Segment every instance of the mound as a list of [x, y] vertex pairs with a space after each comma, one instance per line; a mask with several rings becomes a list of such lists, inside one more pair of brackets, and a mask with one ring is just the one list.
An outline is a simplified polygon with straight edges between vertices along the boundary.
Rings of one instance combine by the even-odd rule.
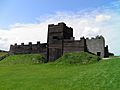
[[96, 62], [100, 60], [101, 58], [95, 55], [85, 52], [81, 52], [77, 53], [67, 53], [65, 54], [54, 63], [61, 64], [86, 64]]
[[3, 50], [3, 53], [0, 49], [0, 61], [7, 57], [8, 56], [8, 52], [4, 52]]
[[0, 60], [0, 64], [10, 64], [8, 65], [15, 64], [32, 64], [43, 63], [45, 59], [43, 55], [37, 54], [24, 54], [20, 55], [12, 55], [7, 57], [1, 61]]

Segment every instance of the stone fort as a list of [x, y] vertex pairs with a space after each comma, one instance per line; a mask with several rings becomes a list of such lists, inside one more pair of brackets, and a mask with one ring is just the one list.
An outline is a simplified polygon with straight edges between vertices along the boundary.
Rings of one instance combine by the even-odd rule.
[[48, 25], [48, 30], [47, 43], [43, 43], [37, 42], [37, 44], [32, 44], [32, 42], [28, 42], [30, 43], [28, 45], [24, 45], [24, 43], [21, 43], [21, 45], [17, 45], [17, 43], [14, 44], [16, 45], [11, 45], [10, 47], [10, 51], [9, 51], [11, 55], [20, 54], [36, 54], [36, 53], [40, 54], [44, 54], [46, 56], [47, 60], [47, 62], [52, 61], [54, 61], [60, 57], [65, 53], [74, 52], [81, 52], [81, 51], [85, 52], [89, 52], [97, 55], [101, 57], [101, 58], [108, 57], [109, 55], [108, 46], [106, 45], [105, 47], [105, 40], [103, 36], [97, 36], [94, 38], [90, 38], [92, 39], [81, 37], [80, 40], [75, 40], [75, 38], [73, 36], [73, 28], [69, 27], [67, 27], [65, 23], [58, 23], [58, 25], [56, 25], [52, 24]]

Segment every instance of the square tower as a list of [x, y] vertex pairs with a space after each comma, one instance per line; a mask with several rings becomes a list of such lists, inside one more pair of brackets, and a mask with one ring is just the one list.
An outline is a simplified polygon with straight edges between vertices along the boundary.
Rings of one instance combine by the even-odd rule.
[[65, 23], [58, 23], [58, 25], [56, 25], [52, 24], [48, 25], [48, 34], [47, 45], [48, 43], [47, 52], [47, 60], [49, 61], [53, 61], [57, 59], [63, 55], [63, 51], [64, 43], [63, 45], [64, 39], [71, 39], [69, 38], [73, 37], [73, 29], [71, 27], [67, 27]]

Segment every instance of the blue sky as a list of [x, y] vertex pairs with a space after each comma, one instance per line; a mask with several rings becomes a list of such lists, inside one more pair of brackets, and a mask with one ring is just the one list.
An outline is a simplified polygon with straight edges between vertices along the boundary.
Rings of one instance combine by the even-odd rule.
[[66, 0], [1, 0], [0, 3], [0, 27], [4, 27], [5, 28], [12, 24], [14, 24], [18, 22], [21, 23], [34, 23], [37, 17], [43, 16], [47, 14], [52, 14], [58, 11], [68, 11], [66, 12], [70, 11], [74, 12], [86, 9], [96, 8], [101, 6], [109, 4], [111, 2], [116, 1], [114, 0], [68, 0], [70, 1]]
[[27, 44], [29, 42], [31, 42], [36, 43], [37, 41], [46, 42], [47, 40], [47, 28], [48, 24], [52, 24], [52, 23], [56, 24], [59, 22], [64, 22], [69, 26], [73, 27], [74, 29], [74, 35], [76, 39], [78, 39], [83, 36], [88, 37], [94, 37], [97, 35], [102, 35], [104, 36], [106, 40], [106, 44], [110, 45], [109, 46], [110, 52], [116, 53], [114, 54], [116, 55], [120, 55], [120, 29], [120, 0], [68, 0], [18, 0], [0, 0], [0, 49], [6, 50], [10, 50], [9, 49], [10, 44], [18, 43], [19, 44], [23, 42]]

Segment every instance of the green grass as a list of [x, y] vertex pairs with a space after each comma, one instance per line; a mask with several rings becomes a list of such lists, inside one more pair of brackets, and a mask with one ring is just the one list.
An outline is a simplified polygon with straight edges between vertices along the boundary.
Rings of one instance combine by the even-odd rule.
[[[10, 56], [12, 57], [8, 57], [8, 59], [1, 61], [0, 62], [0, 90], [120, 90], [120, 58], [116, 58], [109, 60], [102, 60], [96, 63], [82, 65], [80, 64], [66, 64], [68, 65], [62, 64], [50, 64], [52, 63], [44, 64], [7, 64], [9, 58], [10, 62], [14, 56]], [[21, 60], [20, 59], [16, 57], [17, 60]], [[5, 62], [7, 63], [2, 63]]]
[[8, 55], [8, 53], [6, 52], [0, 52], [0, 58], [1, 60], [3, 56], [4, 57]]
[[91, 63], [98, 62], [101, 58], [95, 55], [85, 52], [77, 52], [79, 53], [73, 52], [75, 53], [66, 53], [54, 63], [59, 64], [87, 64]]
[[8, 54], [7, 52], [0, 52], [0, 57], [4, 56]]
[[7, 57], [9, 55], [8, 52], [0, 52], [0, 61]]
[[24, 54], [26, 55], [22, 54], [20, 55], [15, 55], [7, 57], [0, 62], [0, 64], [7, 65], [21, 64], [32, 64], [43, 63], [44, 59], [44, 56], [39, 54]]

